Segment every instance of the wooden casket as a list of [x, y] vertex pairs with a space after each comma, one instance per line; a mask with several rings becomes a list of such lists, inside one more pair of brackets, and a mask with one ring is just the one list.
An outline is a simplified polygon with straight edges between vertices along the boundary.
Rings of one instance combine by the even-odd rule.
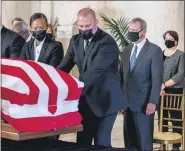
[[27, 140], [32, 139], [45, 137], [52, 136], [60, 135], [64, 134], [75, 133], [79, 132], [83, 130], [83, 126], [81, 124], [77, 125], [64, 128], [60, 129], [55, 131], [55, 130], [39, 132], [19, 132], [14, 129], [11, 125], [7, 123], [2, 120], [1, 121], [1, 138], [3, 138], [7, 139], [20, 141], [23, 140]]

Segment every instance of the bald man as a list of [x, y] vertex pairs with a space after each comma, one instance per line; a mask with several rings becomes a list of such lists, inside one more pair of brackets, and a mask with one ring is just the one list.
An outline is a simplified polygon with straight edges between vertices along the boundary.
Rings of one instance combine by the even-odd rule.
[[123, 98], [123, 93], [119, 83], [118, 64], [118, 47], [114, 39], [110, 35], [98, 28], [97, 24], [98, 22], [96, 18], [95, 13], [92, 9], [88, 8], [84, 8], [78, 12], [77, 17], [77, 25], [79, 30], [79, 34], [75, 35], [71, 38], [68, 50], [66, 55], [62, 61], [57, 67], [68, 73], [69, 73], [75, 64], [77, 65], [80, 75], [80, 80], [84, 83], [84, 87], [79, 103], [79, 110], [83, 118], [82, 122], [83, 126], [83, 131], [77, 134], [77, 142], [82, 144], [89, 145], [92, 143], [92, 139], [94, 139], [94, 144], [104, 146], [111, 146], [111, 133], [117, 114], [119, 110], [124, 109]]

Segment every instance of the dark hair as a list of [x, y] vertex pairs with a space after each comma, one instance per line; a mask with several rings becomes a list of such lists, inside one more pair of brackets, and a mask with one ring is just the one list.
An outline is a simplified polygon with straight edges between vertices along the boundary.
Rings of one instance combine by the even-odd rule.
[[163, 39], [165, 40], [166, 34], [168, 34], [173, 37], [176, 42], [177, 40], [177, 44], [178, 46], [179, 37], [177, 32], [176, 31], [168, 30], [170, 31], [166, 31], [163, 35]]
[[16, 21], [25, 21], [21, 18], [16, 17], [16, 18], [13, 19], [11, 23], [12, 23], [13, 26], [13, 22]]
[[48, 22], [46, 16], [42, 13], [36, 13], [32, 15], [30, 19], [30, 27], [32, 23], [32, 22], [36, 20], [37, 19], [43, 18], [45, 21], [47, 26], [48, 24]]

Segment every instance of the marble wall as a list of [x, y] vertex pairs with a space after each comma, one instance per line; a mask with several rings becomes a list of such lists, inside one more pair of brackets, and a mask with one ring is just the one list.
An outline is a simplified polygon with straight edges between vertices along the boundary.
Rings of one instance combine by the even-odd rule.
[[184, 51], [184, 1], [2, 1], [2, 21], [5, 26], [11, 28], [11, 20], [16, 17], [20, 17], [28, 22], [31, 15], [36, 12], [41, 12], [47, 15], [49, 22], [52, 22], [57, 16], [59, 20], [60, 27], [58, 27], [58, 40], [62, 41], [65, 51], [67, 48], [69, 43], [70, 37], [78, 31], [75, 25], [76, 19], [76, 15], [79, 9], [86, 7], [90, 7], [94, 9], [97, 15], [99, 22], [100, 28], [105, 29], [104, 23], [102, 21], [99, 15], [100, 12], [105, 14], [111, 18], [117, 19], [121, 16], [125, 16], [129, 18], [138, 17], [145, 19], [148, 25], [147, 32], [147, 38], [152, 42], [158, 45], [164, 50], [164, 42], [162, 37], [163, 33], [167, 30], [174, 30], [178, 32], [180, 39], [178, 48]]

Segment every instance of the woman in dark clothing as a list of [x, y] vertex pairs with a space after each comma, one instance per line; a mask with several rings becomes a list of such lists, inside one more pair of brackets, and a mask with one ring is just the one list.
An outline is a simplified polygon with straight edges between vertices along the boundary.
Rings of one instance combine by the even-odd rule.
[[60, 62], [63, 58], [64, 53], [62, 43], [55, 41], [51, 39], [46, 36], [46, 32], [48, 25], [47, 19], [45, 15], [41, 13], [36, 13], [31, 16], [30, 21], [31, 33], [34, 38], [32, 39], [24, 45], [24, 46], [21, 53], [20, 58], [25, 59], [32, 60], [40, 62], [56, 67]]
[[[161, 89], [161, 95], [165, 95], [165, 93], [176, 94], [183, 94], [184, 82], [184, 52], [181, 51], [177, 49], [177, 47], [179, 39], [178, 33], [174, 31], [169, 31], [165, 32], [163, 37], [165, 41], [166, 48], [163, 53], [164, 62], [163, 65], [164, 69], [163, 82]], [[182, 117], [182, 113], [179, 111], [170, 111], [169, 114], [168, 115], [168, 111], [164, 111], [163, 113], [163, 117], [168, 118], [168, 116], [170, 113], [170, 117], [175, 119], [176, 118], [178, 119]], [[175, 144], [174, 143], [172, 151], [178, 150], [181, 144]], [[174, 126], [182, 126], [182, 122], [174, 121], [176, 122], [172, 122]], [[173, 128], [175, 129], [173, 129], [174, 132], [182, 134], [182, 130]], [[164, 119], [163, 123], [166, 125], [169, 124]], [[163, 131], [168, 131], [168, 128], [163, 128]], [[171, 100], [176, 102], [178, 101], [176, 100]], [[158, 111], [159, 115], [161, 114]]]

